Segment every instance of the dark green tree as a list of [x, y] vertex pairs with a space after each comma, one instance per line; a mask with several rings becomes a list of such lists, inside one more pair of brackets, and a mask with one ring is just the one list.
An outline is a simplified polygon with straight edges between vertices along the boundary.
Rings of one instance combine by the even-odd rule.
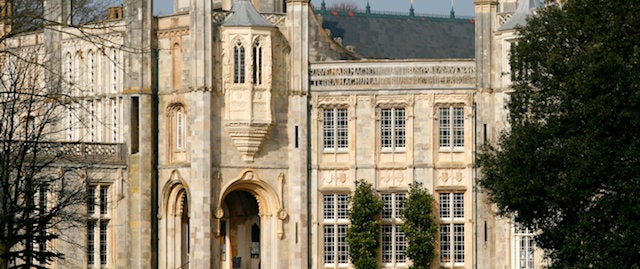
[[377, 263], [378, 249], [380, 245], [380, 216], [384, 203], [375, 195], [371, 184], [362, 179], [356, 181], [356, 188], [353, 195], [350, 197], [351, 207], [348, 214], [351, 224], [347, 231], [347, 240], [349, 247], [349, 254], [352, 264], [358, 269], [373, 269], [377, 268]]
[[402, 213], [402, 218], [404, 222], [402, 226], [402, 230], [405, 234], [408, 242], [407, 255], [411, 260], [413, 264], [410, 268], [419, 269], [429, 269], [432, 261], [436, 254], [435, 248], [437, 239], [438, 225], [434, 213], [434, 200], [431, 194], [426, 189], [422, 187], [422, 183], [418, 182], [410, 183], [409, 197], [405, 200], [405, 207]]
[[518, 29], [520, 37], [511, 54], [514, 91], [508, 104], [510, 129], [502, 135], [496, 146], [486, 148], [478, 161], [484, 173], [480, 183], [503, 215], [514, 216], [516, 221], [537, 231], [536, 241], [538, 246], [546, 250], [551, 262], [551, 268], [640, 268], [640, 145], [640, 15], [640, 1], [604, 0], [568, 0], [561, 6], [549, 6], [530, 19], [525, 27]]

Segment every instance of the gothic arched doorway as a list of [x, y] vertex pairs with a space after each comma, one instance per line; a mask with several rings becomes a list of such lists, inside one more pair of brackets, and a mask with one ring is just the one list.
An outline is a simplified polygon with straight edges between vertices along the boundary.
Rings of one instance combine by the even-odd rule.
[[254, 195], [246, 191], [237, 190], [230, 193], [225, 197], [223, 207], [225, 211], [225, 216], [222, 220], [222, 237], [224, 241], [226, 253], [223, 254], [228, 262], [226, 268], [259, 269], [261, 265], [260, 258], [260, 228], [261, 222], [259, 205]]
[[183, 184], [178, 181], [165, 187], [164, 207], [162, 220], [160, 224], [162, 232], [160, 246], [164, 253], [160, 266], [162, 268], [189, 268], [190, 258], [190, 211], [188, 191]]

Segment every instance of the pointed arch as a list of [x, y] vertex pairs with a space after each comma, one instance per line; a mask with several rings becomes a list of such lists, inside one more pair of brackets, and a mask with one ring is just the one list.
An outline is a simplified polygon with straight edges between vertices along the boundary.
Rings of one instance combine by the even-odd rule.
[[261, 41], [259, 37], [255, 39], [252, 48], [252, 80], [253, 84], [258, 85], [262, 85], [263, 79], [263, 49]]
[[164, 261], [162, 261], [164, 268], [178, 268], [189, 262], [190, 244], [190, 224], [191, 208], [190, 204], [191, 198], [190, 192], [187, 184], [177, 170], [172, 171], [170, 180], [165, 184], [162, 190], [162, 200], [159, 219], [161, 219], [161, 244], [164, 254]]

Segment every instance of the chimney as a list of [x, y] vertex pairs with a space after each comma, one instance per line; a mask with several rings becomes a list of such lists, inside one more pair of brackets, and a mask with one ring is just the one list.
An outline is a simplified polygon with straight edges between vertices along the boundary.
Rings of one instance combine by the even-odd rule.
[[107, 11], [108, 13], [108, 20], [119, 20], [123, 18], [123, 7], [121, 6], [116, 6], [114, 7], [109, 7]]

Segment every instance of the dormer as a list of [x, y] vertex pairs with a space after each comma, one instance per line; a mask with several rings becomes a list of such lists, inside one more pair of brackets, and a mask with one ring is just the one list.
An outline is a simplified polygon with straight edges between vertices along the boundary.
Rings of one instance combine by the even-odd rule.
[[259, 151], [263, 141], [267, 137], [269, 130], [274, 123], [273, 117], [272, 90], [272, 45], [276, 27], [266, 21], [257, 11], [249, 0], [236, 0], [232, 8], [232, 13], [228, 19], [222, 23], [221, 32], [223, 43], [223, 86], [226, 102], [225, 117], [225, 126], [235, 145], [242, 155], [245, 161], [252, 162], [255, 153]]

